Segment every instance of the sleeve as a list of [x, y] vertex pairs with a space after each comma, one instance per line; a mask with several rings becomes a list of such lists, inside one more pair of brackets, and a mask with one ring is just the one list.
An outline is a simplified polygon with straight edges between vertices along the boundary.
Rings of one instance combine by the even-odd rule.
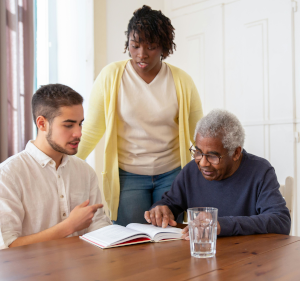
[[[111, 221], [110, 220], [106, 215], [104, 211], [104, 207], [99, 209], [98, 209], [93, 218], [91, 225], [88, 227], [87, 232], [90, 232], [97, 229], [101, 228], [105, 226], [111, 225]], [[100, 190], [98, 184], [98, 180], [95, 172], [93, 170], [92, 173], [91, 187], [89, 199], [90, 201], [90, 205], [98, 204], [102, 204], [102, 200]]]
[[179, 215], [184, 211], [187, 209], [187, 204], [186, 191], [184, 178], [185, 167], [177, 176], [174, 181], [169, 191], [165, 192], [162, 197], [162, 199], [151, 206], [150, 210], [154, 208], [159, 205], [167, 205], [173, 214], [176, 220]]
[[8, 248], [8, 246], [22, 234], [22, 224], [25, 214], [21, 198], [20, 192], [18, 192], [17, 187], [13, 180], [6, 174], [0, 171], [0, 249]]
[[192, 82], [190, 106], [189, 125], [190, 139], [193, 144], [194, 140], [194, 135], [197, 122], [203, 117], [202, 102], [201, 104], [200, 96], [195, 85], [193, 81]]
[[288, 208], [286, 206], [285, 201], [279, 191], [279, 184], [275, 173], [274, 168], [270, 168], [266, 173], [259, 187], [258, 191], [256, 207], [257, 215], [249, 216], [228, 216], [219, 218], [219, 222], [221, 229], [220, 236], [247, 235], [269, 233], [284, 234], [289, 235], [291, 224], [291, 220]]
[[87, 115], [83, 123], [82, 136], [79, 146], [78, 152], [76, 156], [84, 160], [93, 150], [102, 137], [106, 130], [105, 115], [104, 95], [105, 89], [103, 79], [104, 74], [100, 73], [96, 80], [95, 80], [89, 100], [89, 105]]

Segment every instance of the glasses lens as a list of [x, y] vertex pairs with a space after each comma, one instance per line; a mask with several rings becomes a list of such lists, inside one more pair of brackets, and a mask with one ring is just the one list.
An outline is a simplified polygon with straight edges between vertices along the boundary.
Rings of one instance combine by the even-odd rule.
[[207, 155], [207, 159], [209, 163], [210, 162], [212, 164], [218, 164], [219, 162], [219, 157], [212, 155]]
[[194, 158], [198, 160], [200, 160], [202, 157], [202, 153], [197, 150], [195, 150], [194, 153]]

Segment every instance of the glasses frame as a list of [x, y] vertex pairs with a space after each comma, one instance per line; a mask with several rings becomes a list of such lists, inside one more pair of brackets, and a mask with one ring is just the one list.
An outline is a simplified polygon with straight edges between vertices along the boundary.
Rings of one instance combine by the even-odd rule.
[[[206, 158], [206, 159], [210, 164], [217, 165], [219, 164], [221, 159], [225, 156], [229, 154], [229, 152], [228, 152], [225, 154], [220, 156], [209, 154], [205, 154], [201, 152], [200, 151], [197, 147], [193, 146], [195, 145], [193, 143], [189, 149], [191, 155], [193, 159], [199, 160], [203, 160], [202, 159], [204, 155]], [[213, 156], [218, 158], [219, 160], [219, 162], [217, 163], [212, 163], [208, 160], [208, 156]], [[202, 156], [200, 159], [198, 159], [194, 158], [193, 154], [195, 153], [192, 151], [198, 151]], [[195, 149], [192, 148], [194, 147]]]

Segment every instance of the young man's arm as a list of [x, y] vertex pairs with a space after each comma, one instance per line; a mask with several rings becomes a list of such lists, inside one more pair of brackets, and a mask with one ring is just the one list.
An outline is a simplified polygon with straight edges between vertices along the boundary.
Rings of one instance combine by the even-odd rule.
[[169, 191], [163, 194], [162, 199], [158, 201], [151, 206], [150, 210], [144, 213], [144, 217], [147, 222], [157, 226], [167, 227], [168, 225], [175, 226], [177, 225], [176, 220], [179, 214], [180, 214], [187, 209], [187, 203], [185, 179], [185, 174], [189, 173], [190, 165], [188, 164], [177, 176], [174, 181]]
[[50, 228], [35, 234], [30, 235], [21, 237], [19, 237], [10, 244], [9, 247], [15, 247], [25, 245], [57, 239], [66, 237], [71, 234], [75, 232], [89, 227], [92, 222], [95, 212], [104, 205], [100, 204], [95, 204], [91, 206], [88, 206], [90, 200], [86, 200], [86, 201], [79, 205], [74, 208], [71, 212], [69, 217], [65, 220]]

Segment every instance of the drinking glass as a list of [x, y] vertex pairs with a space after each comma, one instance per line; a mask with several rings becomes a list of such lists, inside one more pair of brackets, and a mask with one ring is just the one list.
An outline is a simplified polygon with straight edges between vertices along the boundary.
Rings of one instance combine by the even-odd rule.
[[187, 210], [188, 216], [189, 233], [190, 241], [190, 246], [191, 256], [198, 258], [207, 258], [215, 256], [216, 250], [217, 229], [218, 213], [218, 209], [211, 207], [198, 207], [194, 208], [190, 208]]

